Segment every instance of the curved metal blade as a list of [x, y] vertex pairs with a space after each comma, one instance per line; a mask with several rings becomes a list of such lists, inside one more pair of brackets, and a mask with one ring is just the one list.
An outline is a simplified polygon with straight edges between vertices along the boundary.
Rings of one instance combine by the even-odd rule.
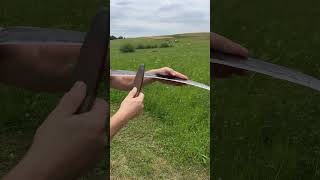
[[[169, 78], [160, 76], [155, 74], [149, 73], [145, 73], [144, 76], [146, 78], [150, 78], [163, 80], [168, 81], [176, 82], [184, 84], [190, 85], [204, 89], [205, 89], [210, 91], [210, 87], [204, 84], [197, 82], [189, 80], [184, 80], [176, 78]], [[136, 72], [132, 71], [122, 70], [111, 70], [110, 72], [110, 76], [127, 76], [134, 77], [136, 76]]]
[[275, 78], [281, 79], [308, 87], [309, 87], [315, 90], [320, 91], [320, 80], [317, 79], [313, 77], [294, 70], [278, 65], [277, 65], [259, 60], [258, 59], [250, 58], [245, 59], [240, 57], [228, 54], [226, 54], [218, 52], [213, 52], [213, 55], [212, 53], [213, 58], [210, 59], [210, 63], [214, 63], [233, 67], [251, 71], [271, 76]]

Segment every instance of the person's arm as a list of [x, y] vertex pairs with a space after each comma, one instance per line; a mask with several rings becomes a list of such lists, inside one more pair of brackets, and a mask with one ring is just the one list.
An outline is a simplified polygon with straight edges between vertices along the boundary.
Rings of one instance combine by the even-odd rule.
[[110, 138], [112, 139], [117, 132], [124, 126], [128, 123], [128, 121], [132, 119], [138, 115], [143, 109], [143, 104], [144, 94], [140, 92], [139, 96], [135, 97], [134, 96], [136, 93], [137, 89], [133, 88], [126, 97], [121, 104], [119, 110], [111, 117], [110, 124]]
[[25, 43], [18, 43], [16, 44], [4, 44], [0, 45], [0, 81], [6, 84], [38, 91], [65, 91], [72, 86], [71, 79], [74, 67], [77, 62], [80, 53], [81, 43], [53, 43], [49, 44], [33, 43], [23, 44]]
[[[113, 88], [121, 90], [127, 90], [127, 91], [133, 88], [134, 77], [128, 77], [122, 76], [124, 77], [111, 77], [110, 80], [110, 86]], [[146, 71], [146, 73], [152, 73], [160, 75], [173, 77], [184, 79], [188, 79], [188, 77], [187, 76], [168, 67], [163, 67], [163, 68], [148, 70], [150, 71]], [[148, 78], [144, 78], [144, 80], [143, 85], [145, 86], [157, 81], [156, 79]], [[181, 83], [177, 83], [164, 81], [158, 80], [160, 82], [172, 85], [178, 85], [176, 86], [182, 85]]]
[[[235, 55], [241, 56], [245, 58], [248, 57], [249, 53], [247, 49], [236, 43], [220, 35], [215, 33], [211, 33], [210, 43], [212, 51], [218, 51]], [[211, 71], [214, 79], [215, 78], [224, 78], [232, 76], [233, 74], [238, 75], [242, 75], [246, 74], [246, 71], [244, 70], [239, 69], [218, 64], [211, 63]], [[214, 52], [210, 52], [213, 53], [215, 53]], [[214, 54], [211, 55], [214, 56]]]
[[85, 173], [104, 157], [105, 151], [104, 152], [106, 134], [105, 127], [108, 105], [103, 99], [96, 99], [94, 106], [89, 112], [80, 114], [75, 114], [86, 95], [86, 85], [81, 82], [77, 82], [69, 92], [65, 94], [57, 106], [50, 114], [37, 130], [30, 148], [24, 158], [7, 175], [4, 180], [19, 180], [24, 179], [29, 180], [54, 180], [58, 179], [63, 180], [76, 179]]

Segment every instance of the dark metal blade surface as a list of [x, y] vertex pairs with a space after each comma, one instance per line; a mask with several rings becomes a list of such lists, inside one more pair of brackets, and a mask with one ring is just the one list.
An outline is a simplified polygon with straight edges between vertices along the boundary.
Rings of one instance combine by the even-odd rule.
[[268, 75], [275, 78], [284, 80], [298, 84], [308, 87], [309, 87], [315, 90], [320, 91], [320, 80], [317, 79], [313, 77], [302, 73], [279, 65], [277, 65], [259, 60], [258, 59], [250, 58], [245, 59], [240, 57], [228, 54], [226, 54], [218, 52], [213, 52], [211, 58], [210, 63], [215, 63], [242, 69]]

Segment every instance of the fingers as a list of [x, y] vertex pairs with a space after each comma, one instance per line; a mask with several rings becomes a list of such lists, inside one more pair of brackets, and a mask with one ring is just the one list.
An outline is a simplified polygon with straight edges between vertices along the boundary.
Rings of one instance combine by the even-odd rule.
[[81, 104], [84, 99], [86, 95], [86, 84], [83, 82], [77, 81], [74, 85], [70, 90], [69, 92], [68, 92], [64, 95], [55, 109], [54, 112], [59, 114], [63, 116], [70, 115], [74, 114], [77, 110]]
[[97, 121], [97, 123], [103, 127], [105, 123], [107, 117], [108, 109], [109, 108], [108, 104], [105, 100], [98, 98], [97, 98], [91, 110], [86, 115], [90, 117], [89, 119], [93, 121]]
[[[94, 128], [90, 130], [93, 132], [104, 133], [105, 131], [107, 119], [108, 107], [109, 109], [108, 103], [104, 100], [100, 98], [96, 98], [95, 102], [91, 110], [88, 112], [81, 114], [77, 115], [77, 116], [82, 118], [79, 118], [87, 123], [87, 127], [92, 128]], [[80, 120], [78, 119], [74, 119], [78, 121]]]
[[95, 101], [95, 102], [90, 112], [97, 115], [98, 116], [105, 116], [107, 114], [108, 108], [108, 103], [104, 100], [100, 98], [97, 98]]
[[137, 88], [135, 86], [128, 94], [126, 98], [133, 98], [137, 92]]
[[144, 99], [144, 95], [141, 91], [138, 96], [135, 98], [139, 101], [143, 101]]
[[139, 94], [140, 95], [136, 97], [135, 100], [135, 101], [139, 102], [140, 108], [142, 108], [138, 111], [141, 112], [142, 111], [144, 107], [144, 102], [143, 104], [144, 98], [144, 94], [140, 92]]
[[184, 80], [188, 79], [188, 77], [179, 72], [176, 71], [168, 67], [167, 67], [163, 68], [163, 69], [165, 73], [165, 74], [175, 77], [182, 79], [186, 79]]
[[181, 73], [175, 71], [176, 75], [176, 77], [180, 78], [181, 79], [187, 80], [189, 78], [185, 75], [184, 75]]
[[249, 53], [247, 49], [236, 43], [222, 36], [215, 33], [211, 33], [210, 43], [211, 47], [211, 49], [216, 50], [223, 52], [228, 53], [245, 57], [247, 57]]

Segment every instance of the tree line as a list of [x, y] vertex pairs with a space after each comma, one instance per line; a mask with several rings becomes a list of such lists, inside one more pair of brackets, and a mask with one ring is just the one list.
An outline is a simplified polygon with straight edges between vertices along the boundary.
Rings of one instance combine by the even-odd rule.
[[117, 37], [113, 35], [111, 35], [110, 38], [110, 40], [125, 39], [125, 37], [121, 36]]

